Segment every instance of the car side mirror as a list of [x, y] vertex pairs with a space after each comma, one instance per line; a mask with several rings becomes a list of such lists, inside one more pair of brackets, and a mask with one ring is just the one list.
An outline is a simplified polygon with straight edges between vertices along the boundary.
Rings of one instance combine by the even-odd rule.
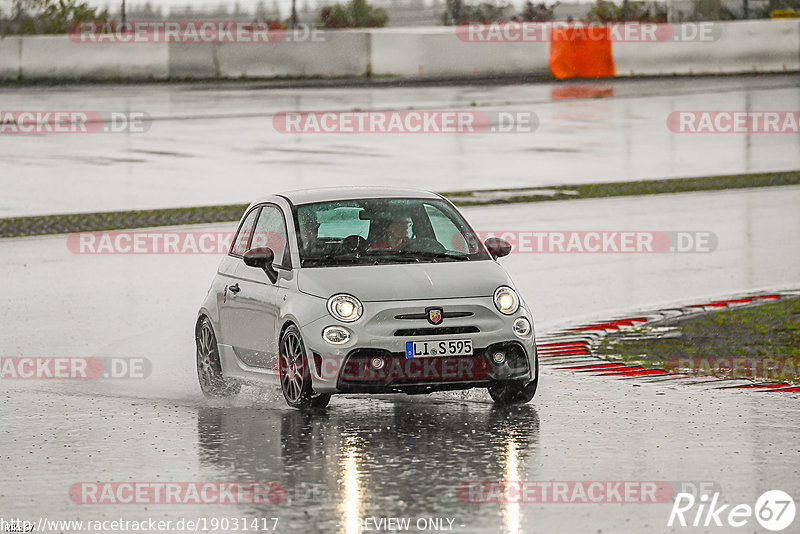
[[485, 247], [492, 256], [495, 259], [506, 256], [511, 253], [512, 247], [507, 241], [500, 238], [494, 237], [489, 237], [484, 243]]
[[274, 254], [271, 248], [265, 247], [257, 247], [249, 250], [244, 254], [243, 259], [244, 263], [248, 266], [263, 269], [273, 284], [277, 281], [278, 275], [277, 271], [273, 268]]

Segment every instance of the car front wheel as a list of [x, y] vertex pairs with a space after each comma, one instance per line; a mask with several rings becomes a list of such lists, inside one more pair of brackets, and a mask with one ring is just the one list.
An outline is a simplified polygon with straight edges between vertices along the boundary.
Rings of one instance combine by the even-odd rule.
[[281, 336], [279, 362], [279, 368], [281, 389], [288, 405], [295, 408], [323, 408], [328, 405], [331, 396], [329, 394], [314, 396], [312, 391], [310, 369], [299, 329], [295, 325], [290, 325]]
[[490, 396], [495, 403], [499, 405], [525, 404], [534, 398], [538, 384], [538, 375], [537, 378], [525, 385], [522, 385], [518, 382], [510, 381], [500, 382], [489, 387], [488, 389]]

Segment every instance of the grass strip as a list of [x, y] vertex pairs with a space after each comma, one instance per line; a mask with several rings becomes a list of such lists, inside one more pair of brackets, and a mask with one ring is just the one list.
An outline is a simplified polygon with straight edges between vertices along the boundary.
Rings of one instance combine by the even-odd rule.
[[[643, 195], [796, 185], [800, 184], [800, 171], [779, 172], [662, 180], [655, 180], [529, 188], [494, 189], [445, 192], [441, 193], [459, 206], [473, 206], [565, 200], [584, 198], [602, 198]], [[11, 237], [111, 230], [237, 221], [248, 204], [231, 204], [212, 206], [103, 212], [0, 218], [0, 237]]]
[[657, 326], [606, 338], [597, 350], [599, 356], [651, 368], [659, 368], [703, 376], [715, 376], [719, 378], [749, 378], [800, 383], [800, 298], [785, 298], [776, 302], [709, 312], [696, 316], [672, 319]]
[[544, 188], [492, 189], [485, 190], [449, 192], [441, 193], [456, 204], [461, 206], [563, 200], [572, 200], [578, 198], [598, 198], [690, 192], [715, 191], [720, 190], [795, 185], [800, 184], [800, 171], [788, 171], [766, 173], [714, 176], [694, 178], [678, 178], [658, 181], [654, 180], [557, 186]]

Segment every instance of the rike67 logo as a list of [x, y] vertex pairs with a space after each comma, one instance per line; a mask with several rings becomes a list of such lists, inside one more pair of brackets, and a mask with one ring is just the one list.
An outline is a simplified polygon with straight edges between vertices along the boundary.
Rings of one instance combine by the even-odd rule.
[[757, 500], [754, 507], [747, 504], [740, 504], [733, 506], [729, 504], [718, 504], [720, 493], [714, 493], [709, 500], [709, 494], [704, 494], [697, 498], [692, 493], [677, 493], [667, 525], [671, 527], [676, 522], [681, 526], [706, 527], [715, 526], [720, 527], [727, 526], [737, 528], [747, 525], [753, 515], [762, 528], [772, 531], [782, 531], [791, 525], [795, 517], [796, 509], [795, 504], [791, 496], [780, 490], [770, 490], [762, 494]]

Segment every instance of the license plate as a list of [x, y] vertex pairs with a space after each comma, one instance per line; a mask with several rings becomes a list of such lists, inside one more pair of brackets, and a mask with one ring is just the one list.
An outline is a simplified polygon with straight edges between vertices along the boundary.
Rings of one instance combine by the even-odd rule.
[[406, 341], [406, 354], [407, 358], [422, 357], [449, 356], [471, 356], [473, 352], [472, 340], [466, 339], [458, 340], [415, 341]]

